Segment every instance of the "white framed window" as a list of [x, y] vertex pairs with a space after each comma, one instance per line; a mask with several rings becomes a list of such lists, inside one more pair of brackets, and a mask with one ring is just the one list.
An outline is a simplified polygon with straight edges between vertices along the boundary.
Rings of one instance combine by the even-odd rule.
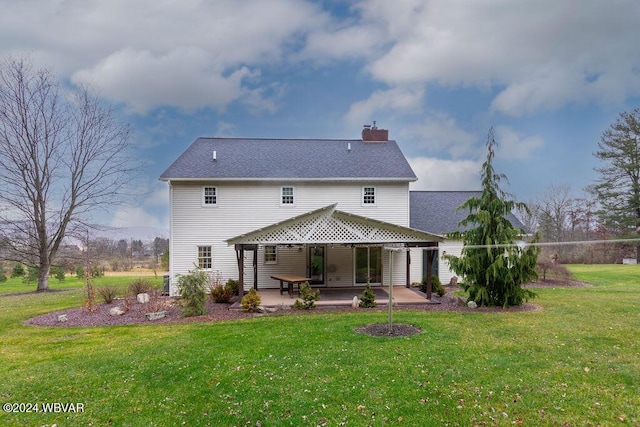
[[267, 264], [277, 264], [277, 246], [271, 245], [269, 245], [264, 247], [264, 263]]
[[202, 206], [217, 206], [217, 195], [218, 197], [217, 187], [206, 186], [202, 188]]
[[197, 261], [198, 268], [203, 269], [212, 269], [212, 246], [197, 246]]
[[295, 192], [294, 187], [290, 186], [286, 187], [281, 187], [281, 205], [288, 206], [293, 206], [295, 203]]
[[365, 206], [375, 206], [376, 204], [376, 188], [371, 186], [366, 186], [362, 188], [362, 205]]

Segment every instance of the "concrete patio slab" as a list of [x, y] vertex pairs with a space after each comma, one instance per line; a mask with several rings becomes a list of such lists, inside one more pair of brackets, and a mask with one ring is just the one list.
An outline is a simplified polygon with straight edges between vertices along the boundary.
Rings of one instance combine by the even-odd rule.
[[[320, 300], [315, 302], [317, 306], [351, 306], [354, 296], [358, 296], [363, 292], [364, 288], [358, 287], [350, 287], [348, 288], [316, 288], [320, 290]], [[283, 306], [292, 306], [295, 300], [300, 298], [296, 291], [291, 298], [286, 291], [281, 296], [279, 289], [260, 289], [258, 292], [261, 298], [261, 305], [266, 307]], [[418, 305], [431, 303], [422, 294], [410, 288], [403, 286], [393, 286], [393, 300], [395, 304]], [[385, 287], [372, 287], [376, 295], [376, 301], [378, 305], [386, 305], [390, 301], [388, 300], [389, 286]]]

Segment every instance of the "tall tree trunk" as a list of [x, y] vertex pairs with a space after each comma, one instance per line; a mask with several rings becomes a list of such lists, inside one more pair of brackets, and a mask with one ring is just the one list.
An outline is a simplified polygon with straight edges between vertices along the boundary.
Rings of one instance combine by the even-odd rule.
[[38, 277], [37, 292], [43, 292], [49, 290], [48, 284], [48, 280], [50, 272], [51, 266], [50, 262], [47, 261], [43, 263], [41, 261], [40, 267], [38, 273]]

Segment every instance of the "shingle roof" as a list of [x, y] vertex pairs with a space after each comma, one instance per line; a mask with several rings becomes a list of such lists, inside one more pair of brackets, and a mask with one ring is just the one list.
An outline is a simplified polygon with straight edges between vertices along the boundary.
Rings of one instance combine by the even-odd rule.
[[[410, 191], [410, 227], [416, 229], [438, 234], [444, 234], [458, 230], [463, 231], [458, 228], [458, 223], [467, 216], [467, 211], [463, 210], [457, 211], [456, 209], [468, 199], [472, 197], [477, 197], [481, 195], [481, 191]], [[506, 217], [516, 229], [522, 229], [527, 231], [525, 227], [517, 217], [510, 212]]]
[[[359, 178], [413, 181], [417, 179], [403, 154], [395, 141], [381, 142], [364, 142], [360, 140], [281, 139], [204, 138], [198, 138], [185, 151], [161, 176], [160, 180], [201, 179], [355, 179]], [[212, 161], [215, 150], [216, 160]]]

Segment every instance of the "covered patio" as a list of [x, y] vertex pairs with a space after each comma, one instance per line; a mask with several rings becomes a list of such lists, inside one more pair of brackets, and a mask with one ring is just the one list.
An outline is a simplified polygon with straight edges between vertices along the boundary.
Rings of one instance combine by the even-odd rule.
[[[359, 296], [365, 288], [359, 287], [353, 287], [351, 288], [319, 288], [320, 294], [320, 299], [314, 303], [318, 306], [351, 306], [354, 296]], [[428, 304], [431, 302], [422, 295], [410, 288], [400, 285], [393, 288], [393, 303], [399, 305], [415, 305]], [[295, 293], [293, 299], [286, 294], [281, 295], [278, 289], [260, 289], [261, 305], [266, 307], [291, 306], [299, 294]], [[387, 305], [389, 301], [389, 286], [373, 288], [376, 298], [377, 305]]]
[[[408, 249], [412, 247], [435, 248], [444, 237], [382, 221], [337, 210], [336, 203], [253, 231], [227, 240], [227, 244], [235, 247], [240, 284], [243, 292], [248, 286], [260, 291], [261, 295], [274, 301], [282, 299], [284, 305], [293, 303], [289, 291], [298, 286], [288, 286], [287, 292], [281, 292], [281, 285], [277, 279], [283, 276], [296, 277], [299, 283], [308, 280], [312, 286], [326, 293], [333, 288], [348, 292], [352, 298], [360, 293], [368, 281], [373, 288], [410, 287], [410, 253]], [[276, 263], [259, 262], [267, 247], [276, 248], [283, 253]], [[412, 294], [408, 301], [420, 295], [407, 289]], [[436, 256], [436, 251], [427, 251], [430, 257]], [[250, 258], [250, 267], [246, 265]], [[397, 300], [402, 296], [398, 293]]]

